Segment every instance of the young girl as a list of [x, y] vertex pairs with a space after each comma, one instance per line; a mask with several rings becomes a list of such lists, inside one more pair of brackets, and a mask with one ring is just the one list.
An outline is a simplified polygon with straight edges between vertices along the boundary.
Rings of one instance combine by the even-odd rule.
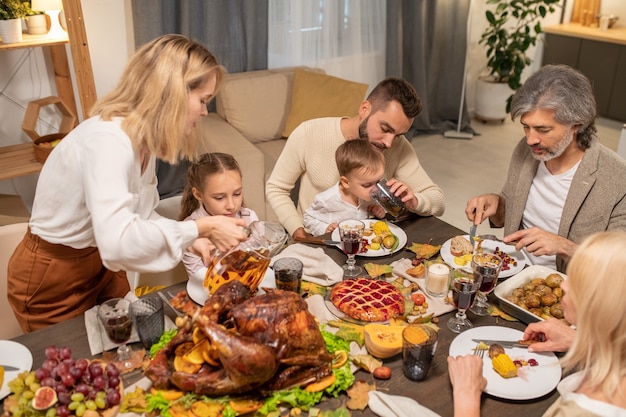
[[[244, 219], [246, 226], [259, 218], [253, 210], [242, 207], [243, 202], [242, 179], [241, 171], [237, 162], [232, 155], [221, 153], [210, 153], [202, 155], [198, 161], [190, 166], [187, 173], [187, 184], [183, 193], [179, 220], [194, 220], [209, 216], [221, 215]], [[198, 290], [204, 291], [202, 285], [207, 268], [200, 257], [188, 250], [183, 254], [183, 261], [189, 277], [188, 292], [198, 294]]]

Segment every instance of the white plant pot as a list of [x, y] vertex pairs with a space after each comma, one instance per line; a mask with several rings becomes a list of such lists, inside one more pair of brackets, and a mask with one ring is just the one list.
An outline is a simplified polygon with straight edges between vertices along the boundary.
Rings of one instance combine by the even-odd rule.
[[45, 14], [40, 14], [38, 15], [33, 15], [26, 17], [27, 29], [29, 34], [34, 35], [42, 35], [47, 33], [48, 31], [47, 19]]
[[2, 43], [8, 44], [9, 43], [17, 43], [22, 42], [22, 19], [12, 19], [8, 20], [0, 20], [0, 36], [2, 39]]
[[486, 77], [479, 77], [476, 84], [475, 103], [475, 117], [479, 120], [487, 122], [492, 121], [503, 121], [507, 118], [506, 106], [506, 102], [508, 98], [513, 92], [506, 83], [500, 83], [494, 82]]

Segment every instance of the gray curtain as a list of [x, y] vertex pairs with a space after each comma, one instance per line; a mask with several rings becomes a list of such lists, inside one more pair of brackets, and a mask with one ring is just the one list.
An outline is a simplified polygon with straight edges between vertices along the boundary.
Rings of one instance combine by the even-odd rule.
[[[245, 1], [239, 0], [132, 0], [135, 45], [139, 46], [163, 34], [172, 33], [183, 34], [204, 44], [230, 72], [237, 72], [267, 69], [268, 13], [268, 0]], [[183, 161], [175, 166], [161, 161], [157, 161], [158, 190], [162, 199], [180, 194], [185, 186], [188, 161]]]
[[[406, 79], [416, 88], [424, 105], [424, 111], [414, 120], [413, 133], [435, 133], [457, 128], [467, 43], [467, 19], [471, 0], [387, 0], [387, 28], [386, 69], [387, 75]], [[466, 105], [464, 105], [461, 130], [471, 131]]]

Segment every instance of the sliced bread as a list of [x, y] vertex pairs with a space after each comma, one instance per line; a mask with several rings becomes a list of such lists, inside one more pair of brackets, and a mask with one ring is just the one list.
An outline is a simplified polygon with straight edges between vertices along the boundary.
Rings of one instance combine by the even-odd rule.
[[473, 249], [472, 245], [468, 239], [460, 235], [456, 235], [451, 240], [450, 251], [453, 256], [460, 256], [472, 253]]

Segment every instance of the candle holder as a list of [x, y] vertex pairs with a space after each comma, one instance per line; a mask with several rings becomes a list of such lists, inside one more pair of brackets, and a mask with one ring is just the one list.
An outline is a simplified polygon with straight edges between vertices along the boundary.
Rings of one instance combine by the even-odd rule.
[[448, 294], [451, 271], [451, 267], [440, 261], [430, 261], [425, 266], [425, 281], [426, 293], [431, 296], [440, 298], [445, 296]]

